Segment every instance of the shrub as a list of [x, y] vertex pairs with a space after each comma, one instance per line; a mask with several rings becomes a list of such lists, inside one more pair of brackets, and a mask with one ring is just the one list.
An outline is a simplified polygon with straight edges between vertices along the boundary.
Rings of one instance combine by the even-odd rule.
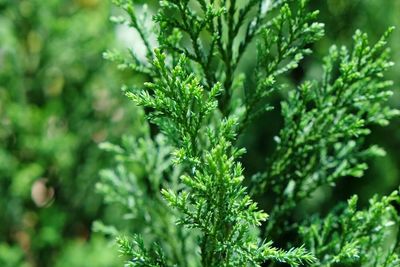
[[[0, 266], [54, 266], [58, 256], [65, 245], [76, 239], [87, 240], [90, 233], [90, 223], [101, 214], [101, 200], [91, 189], [94, 185], [98, 170], [104, 167], [108, 159], [97, 148], [96, 144], [106, 139], [113, 140], [123, 131], [135, 128], [130, 126], [133, 121], [123, 114], [130, 113], [132, 109], [123, 110], [117, 107], [123, 99], [117, 92], [113, 94], [108, 88], [116, 88], [116, 73], [104, 64], [101, 54], [112, 39], [114, 27], [107, 20], [111, 6], [97, 1], [26, 0], [22, 1], [2, 0], [0, 4], [0, 192]], [[112, 131], [106, 127], [111, 119], [114, 125]]]
[[[115, 168], [102, 171], [98, 188], [107, 201], [125, 206], [127, 221], [115, 227], [97, 223], [94, 229], [116, 236], [121, 253], [127, 257], [126, 266], [273, 266], [277, 264], [327, 266], [351, 264], [357, 266], [397, 266], [399, 262], [399, 215], [396, 209], [400, 199], [397, 191], [386, 197], [374, 197], [365, 209], [357, 210], [357, 196], [352, 197], [345, 206], [339, 205], [323, 218], [309, 216], [302, 204], [346, 176], [361, 177], [367, 168], [367, 159], [385, 154], [382, 148], [367, 145], [365, 140], [374, 125], [385, 126], [399, 112], [387, 105], [392, 83], [383, 76], [392, 65], [386, 44], [391, 28], [374, 44], [369, 43], [367, 35], [358, 30], [354, 35], [351, 48], [332, 46], [322, 64], [321, 77], [305, 81], [294, 87], [285, 80], [311, 52], [312, 45], [324, 36], [323, 25], [317, 22], [317, 12], [308, 11], [307, 1], [205, 1], [171, 0], [161, 1], [151, 23], [151, 10], [128, 0], [115, 0], [116, 4], [126, 13], [111, 19], [135, 29], [145, 51], [145, 60], [130, 51], [129, 56], [115, 51], [105, 53], [105, 57], [147, 80], [144, 86], [123, 86], [126, 95], [144, 110], [149, 123], [138, 137], [125, 137], [120, 145], [102, 143], [101, 147], [115, 155]], [[268, 121], [268, 110], [280, 108], [284, 124], [275, 137], [275, 150], [267, 159], [264, 170], [248, 174], [240, 160], [245, 152], [246, 130], [256, 121]], [[276, 94], [284, 95], [281, 105], [277, 107], [271, 101]], [[255, 199], [267, 208], [269, 216], [259, 208]]]

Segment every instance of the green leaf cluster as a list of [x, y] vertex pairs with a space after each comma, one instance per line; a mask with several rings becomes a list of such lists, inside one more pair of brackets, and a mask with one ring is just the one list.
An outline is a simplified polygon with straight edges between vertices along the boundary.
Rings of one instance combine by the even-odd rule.
[[[323, 219], [317, 218], [313, 219], [311, 223], [300, 228], [300, 233], [311, 251], [321, 260], [317, 266], [333, 266], [349, 264], [356, 264], [362, 266], [396, 266], [400, 263], [399, 254], [400, 245], [398, 240], [399, 230], [398, 231], [399, 219], [398, 212], [395, 207], [400, 203], [400, 197], [397, 191], [380, 199], [376, 196], [370, 199], [368, 208], [361, 210], [357, 210], [357, 196], [354, 196], [348, 200], [347, 206], [329, 214]], [[391, 241], [394, 235], [397, 235], [396, 242]]]
[[[112, 17], [114, 22], [130, 26], [138, 33], [146, 53], [145, 59], [136, 56], [135, 47], [125, 55], [117, 52], [106, 52], [105, 57], [114, 61], [122, 68], [146, 79], [143, 87], [127, 85], [123, 87], [127, 96], [143, 109], [149, 124], [144, 137], [149, 147], [139, 147], [133, 140], [131, 150], [108, 144], [103, 146], [113, 152], [120, 163], [116, 169], [104, 171], [99, 187], [107, 199], [121, 203], [128, 209], [136, 211], [127, 219], [134, 225], [135, 220], [147, 223], [146, 227], [137, 226], [120, 232], [128, 232], [133, 238], [119, 237], [118, 243], [127, 260], [127, 266], [274, 266], [283, 263], [293, 266], [346, 264], [352, 262], [370, 263], [374, 255], [385, 255], [376, 260], [373, 266], [397, 264], [398, 237], [389, 238], [389, 247], [382, 247], [384, 236], [383, 231], [389, 222], [398, 227], [399, 218], [391, 201], [398, 200], [396, 193], [382, 199], [372, 199], [370, 208], [365, 211], [355, 212], [355, 198], [350, 200], [348, 209], [342, 214], [329, 215], [327, 220], [313, 220], [310, 226], [292, 216], [303, 200], [309, 199], [320, 187], [334, 186], [338, 179], [348, 176], [361, 177], [367, 167], [366, 158], [385, 153], [377, 146], [366, 147], [364, 140], [373, 125], [385, 125], [399, 112], [387, 105], [392, 83], [384, 78], [384, 74], [392, 65], [386, 45], [391, 29], [374, 45], [369, 45], [366, 34], [356, 31], [352, 49], [332, 47], [323, 64], [322, 78], [311, 81], [307, 81], [292, 89], [285, 85], [285, 78], [300, 65], [303, 58], [311, 53], [311, 46], [324, 36], [323, 24], [317, 22], [317, 12], [308, 11], [308, 1], [264, 1], [258, 0], [240, 1], [172, 0], [160, 1], [154, 10], [129, 0], [122, 0], [115, 3], [125, 11], [125, 16]], [[268, 119], [266, 112], [274, 107], [270, 102], [271, 95], [287, 93], [280, 107], [284, 124], [275, 140], [277, 145], [274, 153], [268, 157], [265, 170], [253, 175], [251, 179], [246, 179], [241, 157], [245, 152], [238, 139], [257, 118]], [[268, 215], [259, 208], [255, 201], [270, 195], [273, 200]], [[288, 240], [276, 246], [271, 241], [289, 235]], [[148, 157], [160, 159], [156, 167], [145, 161]], [[243, 68], [245, 53], [254, 62]], [[160, 137], [166, 143], [156, 145]], [[137, 162], [140, 168], [131, 166], [131, 162]], [[147, 10], [141, 17], [139, 10]], [[252, 47], [258, 52], [251, 55]], [[140, 169], [146, 170], [139, 177]], [[153, 21], [148, 18], [154, 12]], [[161, 172], [158, 166], [166, 166]]]

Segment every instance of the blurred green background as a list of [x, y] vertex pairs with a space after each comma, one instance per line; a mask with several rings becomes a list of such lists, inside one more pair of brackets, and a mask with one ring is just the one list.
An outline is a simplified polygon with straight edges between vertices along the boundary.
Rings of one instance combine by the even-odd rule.
[[[139, 135], [142, 116], [123, 96], [119, 88], [124, 83], [135, 82], [136, 77], [129, 72], [119, 71], [111, 64], [102, 59], [102, 53], [107, 49], [135, 46], [135, 39], [126, 35], [133, 34], [122, 30], [109, 22], [110, 15], [115, 11], [108, 0], [0, 0], [0, 267], [90, 266], [122, 266], [114, 247], [110, 242], [100, 235], [91, 232], [92, 224], [95, 220], [101, 219], [117, 224], [120, 219], [119, 207], [107, 207], [94, 189], [100, 170], [110, 165], [109, 155], [98, 149], [98, 144], [104, 141], [119, 143], [123, 134]], [[400, 31], [400, 0], [311, 0], [310, 8], [321, 10], [320, 21], [326, 24], [326, 37], [313, 46], [314, 51], [289, 78], [288, 83], [296, 84], [308, 77], [319, 77], [321, 60], [332, 44], [349, 44], [355, 29], [359, 28], [367, 32], [372, 40], [376, 40], [391, 25], [398, 26], [390, 42], [394, 60], [397, 64], [388, 75], [395, 81], [395, 92], [391, 105], [400, 108]], [[346, 178], [334, 188], [323, 191], [321, 198], [329, 207], [355, 193], [359, 194], [364, 204], [373, 193], [386, 194], [397, 188], [400, 180], [400, 120], [396, 119], [389, 127], [374, 129], [367, 141], [378, 144], [387, 150], [387, 156], [371, 161], [369, 170], [363, 179]], [[249, 149], [244, 161], [247, 173], [251, 174], [263, 168], [266, 156], [274, 149], [273, 138], [282, 123], [279, 108], [252, 126], [242, 138], [242, 143]], [[271, 101], [278, 107], [283, 96], [276, 95]]]

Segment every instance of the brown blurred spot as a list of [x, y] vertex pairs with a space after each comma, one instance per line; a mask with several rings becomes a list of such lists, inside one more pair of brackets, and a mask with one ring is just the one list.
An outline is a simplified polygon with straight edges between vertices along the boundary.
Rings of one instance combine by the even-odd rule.
[[47, 185], [47, 179], [42, 178], [34, 182], [31, 189], [31, 195], [32, 199], [37, 206], [40, 207], [44, 207], [49, 205], [53, 199], [55, 193], [54, 188]]
[[38, 221], [38, 215], [34, 212], [25, 212], [22, 219], [23, 225], [24, 227], [28, 229], [32, 229], [34, 228]]
[[65, 83], [64, 76], [62, 72], [59, 68], [51, 68], [46, 71], [46, 82], [45, 91], [46, 95], [50, 96], [55, 97], [61, 94], [62, 91]]
[[99, 3], [101, 1], [97, 0], [75, 0], [76, 3], [80, 6], [86, 8], [92, 8], [96, 7]]
[[114, 102], [111, 97], [109, 91], [106, 89], [98, 89], [100, 90], [96, 90], [93, 103], [92, 105], [94, 110], [96, 111], [96, 116], [101, 116], [107, 114], [109, 114], [112, 109]]
[[29, 51], [30, 53], [35, 54], [39, 53], [41, 51], [42, 47], [42, 37], [35, 31], [31, 31], [28, 35], [27, 40]]
[[118, 108], [118, 110], [117, 108], [115, 112], [114, 112], [111, 120], [114, 122], [118, 122], [122, 120], [124, 116], [124, 108]]
[[107, 131], [105, 130], [102, 130], [98, 131], [92, 134], [92, 140], [97, 143], [100, 143], [106, 140], [107, 136]]
[[17, 233], [16, 231], [15, 237], [17, 241], [23, 249], [24, 250], [26, 251], [30, 249], [30, 245], [31, 241], [30, 236], [24, 231], [18, 231]]

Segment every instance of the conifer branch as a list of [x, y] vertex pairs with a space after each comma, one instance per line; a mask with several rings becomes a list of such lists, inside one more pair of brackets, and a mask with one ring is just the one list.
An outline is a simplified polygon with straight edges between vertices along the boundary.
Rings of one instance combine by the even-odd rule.
[[[285, 126], [276, 139], [277, 143], [277, 149], [275, 153], [268, 161], [267, 172], [257, 175], [253, 178], [257, 185], [256, 190], [271, 189], [278, 197], [278, 202], [271, 215], [268, 228], [270, 232], [279, 221], [303, 199], [310, 196], [316, 189], [323, 185], [333, 185], [339, 177], [350, 176], [361, 177], [367, 167], [364, 159], [376, 155], [383, 155], [384, 151], [377, 147], [363, 148], [361, 137], [370, 134], [369, 126], [376, 124], [386, 125], [389, 119], [399, 114], [397, 110], [387, 107], [386, 100], [393, 94], [388, 88], [392, 83], [383, 78], [383, 74], [392, 64], [388, 58], [388, 51], [385, 47], [387, 37], [392, 30], [391, 28], [374, 46], [370, 47], [367, 41], [367, 36], [358, 30], [354, 36], [354, 47], [351, 53], [344, 47], [339, 50], [334, 46], [330, 49], [330, 54], [325, 60], [323, 81], [319, 84], [307, 82], [302, 85], [295, 91], [290, 92], [288, 99], [282, 103], [282, 113], [285, 118]], [[336, 77], [335, 71], [339, 73]]]
[[[326, 218], [322, 219], [315, 218], [310, 225], [300, 227], [300, 232], [307, 245], [317, 257], [321, 260], [317, 266], [330, 266], [334, 264], [344, 265], [345, 264], [355, 264], [363, 266], [395, 266], [399, 261], [398, 256], [392, 250], [399, 246], [395, 242], [391, 242], [387, 239], [390, 233], [394, 231], [398, 233], [400, 218], [393, 204], [398, 204], [400, 200], [399, 193], [396, 191], [391, 194], [380, 199], [376, 196], [371, 199], [368, 208], [357, 212], [357, 197], [353, 196], [348, 202], [347, 206], [339, 215], [334, 213], [329, 214]], [[385, 249], [384, 242], [390, 242], [390, 249]]]
[[[133, 63], [114, 52], [105, 53], [106, 57], [119, 63], [120, 68], [127, 68], [148, 75], [150, 81], [142, 87], [126, 87], [126, 95], [146, 111], [146, 118], [158, 127], [165, 143], [156, 145], [148, 133], [144, 136], [152, 148], [150, 155], [157, 158], [156, 165], [146, 162], [147, 157], [141, 154], [146, 148], [124, 154], [124, 149], [108, 144], [102, 145], [119, 155], [149, 167], [145, 169], [146, 177], [137, 178], [125, 164], [121, 164], [113, 171], [105, 171], [99, 189], [112, 201], [117, 202], [136, 212], [132, 217], [142, 220], [152, 218], [150, 241], [142, 242], [139, 236], [146, 231], [141, 231], [132, 239], [119, 239], [121, 250], [133, 266], [256, 266], [263, 264], [273, 266], [281, 262], [294, 266], [328, 264], [356, 261], [361, 248], [367, 250], [378, 243], [364, 245], [367, 233], [372, 234], [375, 228], [365, 228], [362, 233], [346, 232], [342, 239], [335, 237], [339, 231], [337, 226], [354, 228], [358, 217], [369, 219], [375, 213], [377, 220], [371, 220], [370, 225], [379, 226], [389, 215], [396, 219], [391, 202], [398, 198], [392, 195], [380, 202], [376, 199], [372, 200], [370, 210], [356, 213], [353, 199], [346, 214], [333, 217], [339, 220], [325, 229], [333, 235], [324, 238], [327, 245], [314, 246], [323, 238], [311, 231], [323, 228], [317, 220], [311, 227], [303, 226], [301, 232], [305, 245], [280, 249], [273, 246], [270, 240], [298, 227], [298, 222], [292, 222], [290, 214], [300, 202], [324, 185], [332, 185], [343, 176], [361, 177], [367, 166], [364, 160], [374, 155], [383, 155], [384, 151], [377, 146], [365, 147], [362, 142], [372, 125], [385, 125], [398, 111], [388, 107], [386, 102], [391, 94], [391, 82], [384, 79], [383, 74], [392, 64], [385, 48], [390, 29], [376, 45], [370, 47], [366, 35], [358, 31], [354, 36], [353, 50], [333, 47], [324, 62], [324, 71], [321, 82], [305, 82], [296, 89], [291, 91], [282, 103], [284, 126], [277, 138], [276, 152], [268, 159], [267, 169], [253, 177], [251, 187], [253, 194], [268, 194], [275, 200], [269, 218], [247, 194], [240, 157], [246, 150], [236, 147], [237, 136], [257, 117], [273, 107], [268, 102], [268, 97], [282, 86], [280, 79], [297, 67], [302, 59], [311, 52], [309, 47], [324, 35], [323, 24], [316, 22], [318, 12], [307, 11], [308, 0], [297, 1], [282, 0], [272, 1], [250, 0], [242, 4], [238, 1], [178, 0], [161, 1], [154, 19], [157, 25], [155, 32], [159, 47], [147, 55], [148, 62], [141, 62], [133, 55]], [[258, 37], [256, 68], [252, 77], [239, 73], [238, 65], [247, 48]], [[128, 13], [128, 24], [137, 30], [143, 40], [149, 36], [136, 18], [133, 1], [118, 0], [119, 5]], [[389, 267], [397, 262], [398, 240], [377, 262]], [[158, 210], [145, 204], [132, 204], [132, 200], [140, 202], [141, 197], [157, 204]], [[377, 207], [385, 207], [385, 212], [377, 213]], [[259, 226], [266, 229], [260, 234], [256, 231]], [[149, 42], [143, 41], [148, 50], [152, 48]], [[156, 228], [173, 221], [177, 224]], [[136, 191], [129, 191], [129, 186], [135, 185]], [[254, 89], [246, 86], [251, 83], [255, 84]], [[161, 247], [149, 247], [154, 243]]]

